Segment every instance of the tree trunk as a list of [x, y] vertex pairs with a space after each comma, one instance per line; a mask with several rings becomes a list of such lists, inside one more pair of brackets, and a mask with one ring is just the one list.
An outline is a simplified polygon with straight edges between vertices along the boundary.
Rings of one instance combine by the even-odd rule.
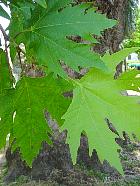
[[[53, 174], [54, 171], [54, 170], [58, 170], [62, 173], [67, 175], [74, 170], [72, 163], [68, 145], [65, 142], [65, 133], [59, 134], [58, 138], [53, 137], [54, 145], [52, 148], [45, 143], [42, 144], [43, 148], [38, 156], [33, 163], [32, 169], [26, 166], [24, 162], [21, 161], [18, 151], [12, 154], [10, 148], [7, 150], [6, 157], [8, 165], [8, 173], [6, 177], [6, 181], [12, 181], [17, 177], [21, 175], [26, 175], [30, 176], [35, 179], [40, 179], [47, 180], [53, 175], [53, 179], [55, 179], [55, 176]], [[129, 0], [95, 0], [94, 5], [98, 7], [98, 11], [99, 11], [107, 15], [108, 18], [112, 18], [118, 20], [118, 25], [113, 28], [108, 30], [104, 32], [102, 36], [99, 40], [101, 44], [96, 45], [93, 50], [101, 54], [105, 53], [108, 49], [111, 53], [119, 50], [119, 47], [125, 36], [126, 22], [127, 9]], [[88, 141], [86, 137], [82, 135], [81, 140], [81, 144], [78, 151], [77, 162], [79, 164], [83, 164], [87, 167], [96, 170], [108, 172], [113, 175], [114, 169], [110, 168], [110, 167], [107, 163], [101, 164], [95, 150], [93, 152], [92, 157], [89, 157]], [[61, 178], [57, 173], [57, 182], [62, 183], [67, 183]], [[81, 172], [79, 173], [81, 180], [85, 181], [85, 178]], [[57, 125], [53, 123], [54, 130], [58, 133]], [[120, 67], [117, 73], [120, 73], [121, 69]], [[65, 185], [69, 185], [68, 183]], [[51, 125], [52, 127], [52, 122]], [[58, 179], [59, 176], [59, 181]]]

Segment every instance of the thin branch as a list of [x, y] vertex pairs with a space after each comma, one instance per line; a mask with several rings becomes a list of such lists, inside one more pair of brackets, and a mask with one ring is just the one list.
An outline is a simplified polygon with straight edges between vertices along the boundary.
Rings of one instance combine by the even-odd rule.
[[0, 25], [0, 30], [2, 33], [4, 38], [5, 44], [5, 46], [6, 58], [8, 65], [9, 70], [11, 77], [12, 80], [12, 71], [10, 66], [10, 62], [8, 50], [8, 46], [7, 42], [9, 41], [9, 38], [1, 24]]
[[18, 32], [14, 37], [13, 39], [15, 40], [19, 35], [23, 33], [24, 32]]
[[28, 30], [24, 30], [22, 31], [17, 33], [13, 38], [14, 40], [20, 35], [26, 32], [31, 32], [33, 30], [29, 29], [26, 29]]
[[21, 49], [18, 45], [17, 50], [17, 52], [20, 64], [21, 69], [23, 72], [23, 67], [21, 57]]
[[25, 51], [21, 48], [20, 47], [18, 44], [17, 49], [18, 51], [24, 55], [26, 55]]

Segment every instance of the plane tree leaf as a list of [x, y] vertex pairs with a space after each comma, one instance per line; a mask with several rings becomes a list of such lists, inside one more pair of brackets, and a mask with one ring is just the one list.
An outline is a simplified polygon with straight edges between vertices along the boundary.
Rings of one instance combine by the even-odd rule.
[[[9, 91], [0, 95], [0, 104], [5, 106], [0, 107], [0, 115], [2, 118], [0, 122], [0, 128], [3, 136], [1, 136], [1, 147], [5, 143], [5, 139], [7, 134], [11, 133], [13, 139], [16, 139], [13, 146], [19, 147], [23, 159], [31, 166], [33, 160], [39, 152], [41, 145], [43, 141], [47, 141], [47, 143], [52, 143], [49, 136], [52, 132], [44, 116], [46, 109], [51, 115], [53, 119], [55, 119], [61, 126], [63, 123], [62, 116], [66, 111], [71, 101], [70, 99], [63, 96], [63, 93], [71, 90], [73, 88], [64, 80], [60, 79], [54, 79], [52, 74], [48, 75], [50, 76], [39, 78], [35, 78], [23, 77], [17, 84], [15, 89], [11, 89], [11, 96]], [[15, 115], [13, 119], [13, 114]], [[10, 128], [12, 130], [12, 134], [11, 132]]]
[[13, 134], [16, 139], [16, 146], [20, 147], [20, 151], [24, 160], [26, 160], [29, 165], [31, 166], [33, 158], [39, 153], [39, 148], [40, 150], [42, 141], [46, 141], [50, 143], [50, 139], [47, 133], [51, 133], [51, 130], [48, 125], [44, 117], [44, 113], [45, 109], [44, 100], [45, 96], [44, 95], [44, 82], [42, 81], [40, 82], [38, 78], [39, 84], [35, 84], [37, 83], [36, 79], [33, 79], [25, 77], [17, 84], [16, 88], [14, 104], [14, 105], [16, 113], [16, 117], [15, 117], [13, 126], [14, 126], [13, 130]]
[[[93, 52], [90, 52], [90, 48], [89, 45], [77, 44], [73, 42], [66, 39], [66, 36], [77, 35], [83, 37], [87, 34], [94, 34], [99, 36], [103, 30], [109, 28], [113, 27], [116, 23], [116, 21], [108, 19], [103, 15], [99, 14], [94, 11], [88, 11], [85, 15], [84, 10], [81, 6], [76, 6], [72, 7], [68, 6], [60, 11], [47, 11], [36, 18], [36, 14], [37, 10], [32, 10], [32, 16], [30, 22], [29, 27], [25, 27], [21, 34], [25, 36], [26, 39], [22, 39], [25, 37], [21, 37], [21, 42], [25, 44], [26, 48], [27, 56], [33, 57], [38, 64], [48, 66], [48, 72], [54, 72], [54, 73], [64, 77], [65, 75], [60, 63], [61, 62], [66, 64], [74, 70], [79, 71], [79, 67], [92, 67], [103, 68], [103, 63], [99, 55]], [[62, 3], [58, 3], [58, 1], [54, 1], [54, 5], [56, 5], [58, 9], [60, 7], [57, 5], [65, 5], [62, 0]], [[94, 26], [96, 22], [96, 27]], [[48, 5], [49, 7], [49, 0]]]
[[16, 87], [14, 105], [16, 112], [16, 116], [14, 120], [14, 127], [13, 132], [16, 139], [16, 144], [20, 149], [23, 159], [25, 159], [30, 166], [33, 159], [38, 153], [41, 146], [42, 141], [47, 141], [48, 143], [52, 143], [47, 133], [51, 133], [51, 130], [44, 117], [45, 109], [47, 109], [51, 115], [53, 119], [56, 119], [59, 124], [62, 124], [63, 120], [61, 120], [62, 115], [65, 113], [70, 103], [70, 100], [65, 98], [62, 94], [64, 90], [64, 92], [70, 90], [70, 88], [64, 80], [58, 79], [60, 80], [55, 80], [51, 74], [47, 77], [39, 78], [31, 78], [25, 77], [20, 81]]
[[104, 73], [100, 70], [94, 68], [84, 77], [79, 81], [75, 83], [74, 96], [71, 104], [67, 112], [62, 118], [65, 119], [64, 126], [63, 124], [62, 129], [67, 129], [68, 132], [67, 141], [70, 146], [72, 157], [74, 162], [76, 161], [77, 151], [80, 144], [80, 137], [82, 132], [84, 131], [88, 137], [90, 154], [91, 155], [93, 149], [96, 149], [100, 159], [102, 160], [106, 159], [110, 164], [116, 168], [122, 173], [122, 169], [117, 151], [118, 147], [115, 141], [115, 135], [109, 129], [105, 121], [105, 118], [108, 118], [110, 122], [112, 122], [115, 128], [122, 137], [122, 131], [126, 131], [131, 137], [131, 133], [135, 133], [139, 138], [140, 128], [140, 123], [139, 125], [140, 117], [140, 106], [138, 103], [138, 98], [134, 97], [122, 96], [121, 91], [124, 90], [123, 81], [118, 83], [119, 80], [114, 80], [111, 75]]

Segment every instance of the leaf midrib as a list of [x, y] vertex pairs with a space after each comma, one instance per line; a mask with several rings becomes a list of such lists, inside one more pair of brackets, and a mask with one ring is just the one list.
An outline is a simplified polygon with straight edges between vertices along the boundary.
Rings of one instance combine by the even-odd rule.
[[[54, 44], [58, 47], [62, 47], [61, 48], [69, 53], [71, 53], [73, 56], [73, 54], [76, 55], [80, 56], [84, 61], [86, 57], [86, 61], [87, 60], [86, 56], [84, 59], [84, 57], [79, 54], [81, 53], [76, 54], [78, 53], [72, 52], [72, 51], [68, 49], [63, 47], [63, 46], [59, 44], [55, 41], [51, 39], [47, 38], [49, 37], [43, 36], [43, 35], [36, 32], [32, 32], [40, 36], [44, 39], [49, 41]], [[65, 60], [65, 64], [67, 64], [68, 65], [66, 61]], [[64, 37], [64, 39], [65, 39], [65, 38]], [[69, 40], [69, 42], [70, 42], [70, 41]], [[47, 47], [48, 47], [48, 46], [47, 45]]]
[[77, 21], [75, 22], [67, 22], [62, 24], [58, 23], [60, 24], [56, 24], [52, 25], [54, 24], [50, 25], [44, 26], [36, 28], [37, 27], [32, 27], [35, 28], [31, 31], [42, 29], [44, 28], [55, 27], [69, 25], [82, 24], [91, 24], [91, 22], [86, 22], [88, 21], [84, 22], [86, 21], [83, 22]]

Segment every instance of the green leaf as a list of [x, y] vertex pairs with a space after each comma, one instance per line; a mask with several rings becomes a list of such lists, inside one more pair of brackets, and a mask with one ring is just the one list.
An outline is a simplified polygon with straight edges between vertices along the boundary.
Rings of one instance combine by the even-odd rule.
[[119, 148], [115, 141], [115, 135], [109, 129], [105, 121], [105, 118], [108, 118], [113, 124], [121, 137], [122, 135], [122, 131], [126, 131], [130, 136], [134, 132], [139, 138], [140, 128], [140, 123], [139, 125], [140, 117], [140, 106], [138, 103], [138, 98], [134, 97], [121, 96], [121, 91], [124, 90], [123, 83], [125, 82], [118, 83], [119, 80], [114, 80], [111, 75], [108, 75], [97, 69], [93, 69], [83, 78], [80, 81], [76, 82], [77, 86], [74, 90], [74, 95], [73, 100], [67, 112], [62, 118], [65, 119], [64, 126], [63, 124], [62, 129], [68, 129], [68, 134], [67, 141], [70, 146], [72, 156], [74, 163], [76, 160], [77, 150], [80, 144], [80, 137], [82, 132], [84, 131], [88, 137], [90, 154], [91, 155], [93, 149], [96, 149], [100, 159], [103, 161], [105, 159], [122, 173], [122, 170], [117, 149]]
[[7, 61], [5, 52], [1, 49], [0, 50], [0, 94], [2, 93], [4, 89], [12, 88], [11, 87], [11, 83], [10, 74], [8, 66], [8, 62]]
[[9, 20], [10, 20], [10, 18], [9, 14], [5, 11], [1, 5], [0, 6], [0, 16], [1, 16]]
[[45, 107], [44, 102], [45, 97], [44, 86], [44, 82], [42, 79], [38, 79], [38, 82], [36, 79], [26, 78], [24, 77], [18, 84], [16, 87], [15, 97], [14, 101], [14, 105], [16, 113], [16, 118], [15, 116], [13, 127], [14, 125], [13, 132], [14, 136], [16, 139], [16, 144], [19, 148], [20, 146], [20, 151], [24, 160], [26, 160], [29, 165], [31, 166], [33, 158], [36, 157], [40, 150], [42, 141], [47, 141], [49, 144], [51, 140], [47, 134], [52, 132], [51, 131], [44, 117], [44, 111]]
[[[42, 16], [39, 21], [38, 20], [34, 26], [33, 24], [33, 31], [34, 31], [41, 34], [41, 33], [45, 36], [50, 36], [51, 40], [53, 35], [55, 37], [54, 41], [55, 40], [57, 35], [59, 40], [59, 36], [61, 39], [66, 37], [66, 35], [73, 35], [77, 34], [81, 36], [85, 34], [86, 33], [90, 33], [89, 29], [90, 30], [93, 30], [90, 32], [96, 35], [101, 35], [101, 31], [102, 31], [107, 28], [113, 27], [116, 23], [116, 21], [114, 20], [107, 19], [104, 15], [96, 13], [97, 12], [91, 11], [89, 11], [86, 15], [81, 7], [82, 6], [76, 6], [72, 7], [70, 6], [68, 7], [63, 9], [62, 11], [58, 12], [54, 12], [46, 13], [46, 15]], [[99, 24], [97, 26], [96, 28], [94, 24], [95, 22]], [[102, 22], [102, 24], [99, 23]]]
[[117, 52], [110, 55], [111, 54], [107, 53], [101, 58], [102, 60], [108, 68], [110, 73], [113, 73], [113, 75], [116, 70], [116, 66], [122, 61], [130, 54], [140, 49], [139, 47], [133, 47], [131, 48], [125, 48]]
[[[21, 13], [23, 13], [22, 8], [22, 4], [20, 8], [16, 7], [18, 6], [14, 6], [10, 9], [11, 11], [11, 19], [9, 27], [9, 30], [10, 42], [11, 40], [10, 44], [13, 44], [14, 42], [14, 46], [16, 43], [18, 46], [21, 42], [21, 38], [16, 36], [18, 36], [18, 34], [23, 32], [24, 28], [24, 15]], [[19, 36], [23, 37], [23, 35], [19, 35]], [[14, 41], [13, 43], [11, 42]]]
[[[17, 45], [20, 45], [24, 39], [24, 35], [20, 34], [25, 31], [24, 28], [31, 22], [28, 20], [31, 20], [32, 13], [35, 8], [35, 3], [29, 0], [17, 0], [19, 1], [14, 1], [11, 7], [10, 8], [11, 14], [11, 18], [9, 28], [8, 26], [9, 31], [10, 43], [10, 47], [11, 45], [16, 52], [17, 50]], [[10, 50], [12, 57], [13, 55], [13, 54]], [[42, 10], [43, 8], [39, 6], [41, 9]], [[15, 46], [15, 50], [14, 48]]]
[[[71, 90], [72, 88], [65, 80], [59, 79], [54, 79], [52, 75], [48, 75], [50, 76], [39, 78], [32, 78], [24, 77], [17, 83], [16, 89], [12, 89], [4, 92], [0, 95], [0, 104], [4, 106], [0, 108], [0, 118], [1, 116], [0, 125], [0, 147], [4, 147], [6, 137], [9, 132], [12, 136], [12, 139], [17, 139], [14, 143], [14, 147], [20, 148], [21, 156], [31, 167], [33, 159], [37, 156], [41, 147], [42, 142], [45, 141], [50, 144], [51, 142], [50, 138], [48, 134], [52, 133], [50, 128], [45, 118], [45, 110], [49, 111], [53, 119], [55, 119], [61, 126], [63, 123], [62, 116], [66, 111], [70, 104], [71, 100], [63, 96], [63, 93]], [[13, 118], [13, 113], [16, 113], [14, 119]]]
[[35, 0], [35, 2], [39, 4], [41, 6], [46, 9], [47, 7], [47, 5], [46, 0]]
[[63, 79], [60, 78], [56, 79], [53, 78], [52, 75], [50, 75], [47, 77], [46, 84], [46, 90], [45, 94], [46, 108], [49, 112], [51, 114], [52, 118], [56, 120], [59, 125], [62, 125], [64, 121], [61, 117], [67, 110], [71, 102], [71, 99], [69, 98], [64, 97], [63, 93], [65, 93], [69, 92], [73, 90], [73, 86], [68, 82]]
[[[79, 70], [79, 66], [82, 67], [92, 67], [94, 66], [99, 68], [103, 68], [103, 64], [98, 55], [94, 53], [90, 53], [89, 49], [87, 45], [79, 44], [67, 40], [65, 36], [76, 35], [85, 36], [86, 33], [89, 34], [89, 30], [91, 30], [91, 34], [100, 35], [100, 32], [115, 25], [116, 21], [111, 20], [107, 19], [104, 15], [98, 14], [93, 11], [90, 11], [86, 14], [84, 14], [84, 10], [80, 6], [70, 7], [70, 6], [59, 12], [54, 11], [52, 12], [46, 12], [46, 14], [39, 18], [39, 19], [31, 28], [31, 32], [25, 32], [26, 40], [22, 41], [26, 46], [26, 50], [29, 55], [32, 53], [32, 55], [36, 60], [39, 64], [48, 65], [48, 70], [57, 74], [64, 77], [64, 73], [59, 61], [64, 61], [68, 66], [77, 71]], [[96, 27], [94, 26], [96, 22]]]
[[6, 144], [6, 138], [8, 134], [12, 132], [13, 115], [13, 104], [12, 100], [13, 96], [13, 89], [8, 89], [10, 90], [3, 90], [3, 91], [0, 95], [0, 106], [1, 104], [0, 109], [0, 149], [4, 147]]
[[10, 90], [11, 86], [11, 81], [8, 66], [8, 64], [6, 60], [6, 56], [5, 52], [1, 49], [0, 50], [0, 106], [1, 104], [0, 109], [0, 148], [4, 147], [6, 143], [6, 138], [7, 136], [10, 132], [10, 123], [12, 123], [12, 116], [13, 106], [11, 97], [12, 95], [12, 90]]

